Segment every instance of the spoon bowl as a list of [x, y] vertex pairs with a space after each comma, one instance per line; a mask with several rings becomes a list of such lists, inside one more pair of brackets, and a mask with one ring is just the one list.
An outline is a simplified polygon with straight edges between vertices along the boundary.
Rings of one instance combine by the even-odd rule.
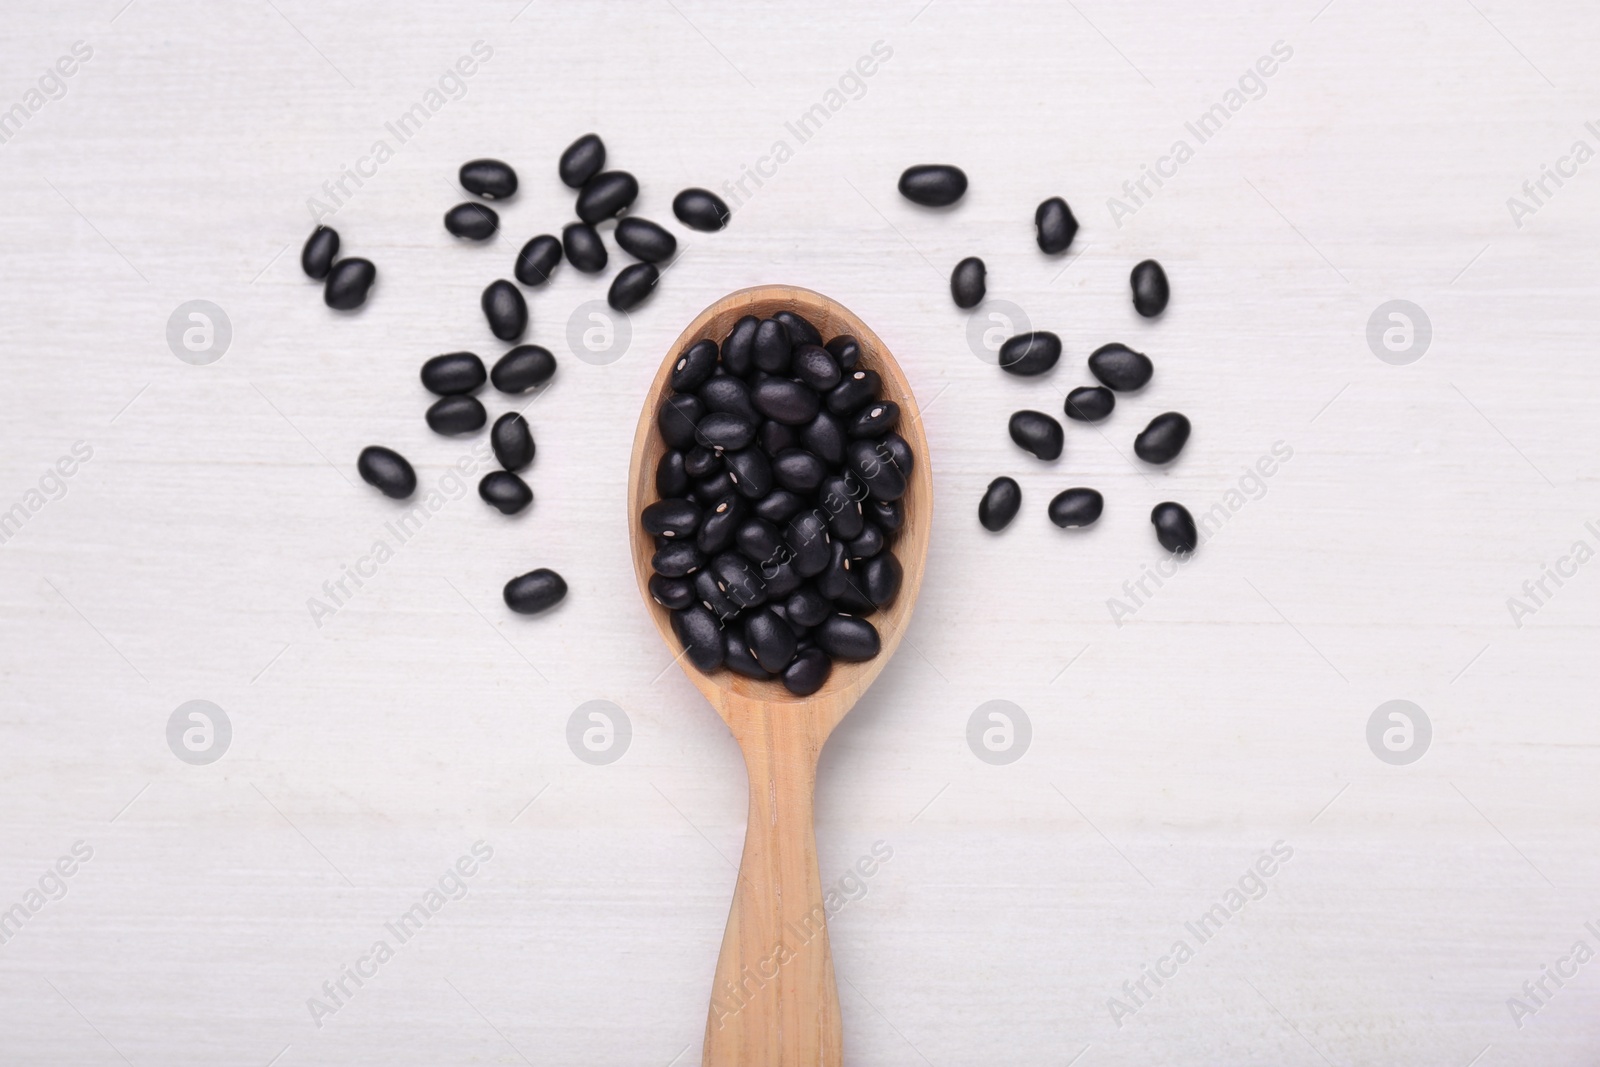
[[[643, 600], [671, 653], [729, 727], [744, 755], [750, 788], [746, 841], [730, 915], [714, 979], [702, 1062], [709, 1067], [837, 1067], [843, 1061], [839, 1008], [813, 832], [813, 800], [818, 757], [828, 736], [887, 664], [908, 625], [924, 572], [932, 512], [931, 463], [916, 400], [905, 377], [881, 339], [847, 309], [824, 295], [798, 287], [774, 285], [739, 290], [710, 305], [678, 336], [650, 386], [639, 420], [630, 464], [628, 521], [635, 568]], [[669, 379], [680, 353], [706, 337], [721, 343], [744, 314], [766, 319], [784, 309], [803, 316], [827, 339], [845, 333], [857, 339], [861, 352], [858, 367], [879, 373], [884, 395], [902, 411], [897, 428], [916, 458], [902, 502], [905, 522], [891, 547], [904, 572], [899, 595], [889, 607], [870, 616], [882, 640], [879, 655], [862, 663], [837, 662], [825, 686], [807, 697], [794, 696], [776, 679], [762, 682], [722, 669], [708, 676], [683, 659], [668, 610], [651, 598], [648, 588], [655, 545], [639, 523], [642, 510], [659, 499], [653, 475], [666, 446], [655, 426], [661, 406], [671, 393]]]

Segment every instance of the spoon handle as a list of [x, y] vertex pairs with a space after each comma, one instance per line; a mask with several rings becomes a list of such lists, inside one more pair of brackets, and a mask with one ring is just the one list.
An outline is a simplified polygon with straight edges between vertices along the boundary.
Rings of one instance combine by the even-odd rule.
[[766, 736], [742, 738], [750, 784], [749, 817], [739, 876], [715, 976], [703, 1054], [704, 1067], [839, 1067], [843, 1060], [838, 996], [827, 930], [813, 827], [813, 796], [820, 741], [809, 717], [779, 714], [764, 718], [757, 730]]

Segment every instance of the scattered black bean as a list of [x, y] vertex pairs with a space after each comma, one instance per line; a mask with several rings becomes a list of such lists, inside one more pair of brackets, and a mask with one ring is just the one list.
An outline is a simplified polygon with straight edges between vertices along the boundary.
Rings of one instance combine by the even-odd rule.
[[1047, 372], [1058, 363], [1062, 350], [1062, 345], [1058, 335], [1048, 331], [1034, 331], [1013, 336], [1002, 343], [999, 354], [999, 364], [1004, 371], [1021, 376], [1035, 376]]
[[480, 481], [478, 489], [480, 498], [506, 515], [518, 514], [533, 502], [533, 493], [526, 483], [517, 475], [505, 470], [488, 472]]
[[1060, 423], [1047, 414], [1029, 410], [1014, 412], [1009, 421], [1009, 432], [1013, 441], [1022, 448], [1041, 460], [1052, 461], [1059, 458], [1063, 450], [1064, 432]]
[[303, 246], [301, 258], [302, 269], [312, 279], [321, 280], [326, 277], [333, 264], [339, 250], [340, 240], [338, 233], [331, 228], [318, 225]]
[[432, 357], [422, 365], [420, 376], [423, 386], [434, 394], [442, 396], [472, 393], [482, 386], [488, 377], [481, 359], [472, 352], [455, 352]]
[[549, 380], [556, 371], [556, 360], [548, 350], [539, 345], [525, 344], [511, 349], [498, 360], [490, 372], [490, 379], [496, 389], [509, 394], [523, 393]]
[[603, 168], [606, 157], [605, 146], [597, 134], [589, 133], [578, 138], [563, 151], [558, 164], [558, 171], [561, 181], [571, 188], [580, 189]]
[[606, 171], [595, 175], [583, 185], [576, 202], [576, 213], [583, 222], [592, 226], [602, 221], [622, 214], [635, 200], [639, 191], [638, 183], [632, 174], [624, 171]]
[[798, 696], [808, 696], [820, 690], [831, 674], [832, 662], [828, 655], [818, 648], [809, 648], [798, 651], [794, 659], [782, 674], [782, 682], [789, 691]]
[[533, 237], [525, 244], [519, 253], [514, 266], [514, 275], [519, 283], [531, 287], [536, 287], [546, 283], [563, 258], [561, 243], [553, 235], [544, 234]]
[[861, 661], [871, 659], [877, 655], [881, 647], [879, 635], [875, 627], [868, 621], [843, 615], [835, 615], [823, 621], [814, 631], [815, 639], [819, 648], [836, 658], [848, 661]]
[[607, 266], [608, 256], [601, 237], [591, 225], [580, 222], [570, 224], [563, 228], [562, 243], [566, 258], [578, 270], [585, 273], [600, 273]]
[[725, 643], [720, 621], [711, 612], [702, 606], [692, 606], [672, 614], [672, 621], [674, 632], [687, 651], [689, 660], [701, 671], [708, 673], [721, 666], [725, 659]]
[[653, 263], [635, 263], [621, 270], [614, 279], [608, 293], [608, 305], [621, 312], [631, 310], [647, 298], [654, 289], [660, 277], [658, 268]]
[[808, 321], [794, 312], [786, 310], [780, 310], [774, 313], [773, 318], [783, 324], [792, 344], [796, 346], [807, 344], [822, 345], [822, 338], [814, 326]]
[[353, 310], [364, 303], [376, 278], [376, 268], [368, 259], [351, 257], [336, 262], [329, 271], [324, 286], [324, 301], [328, 307], [338, 310]]
[[620, 220], [614, 232], [617, 244], [631, 255], [644, 262], [658, 263], [671, 259], [677, 248], [676, 238], [661, 226], [644, 219], [630, 216]]
[[1189, 511], [1181, 505], [1174, 502], [1164, 502], [1155, 506], [1151, 513], [1151, 521], [1155, 528], [1158, 541], [1167, 550], [1176, 553], [1188, 553], [1194, 551], [1198, 543], [1196, 526]]
[[1091, 373], [1103, 384], [1116, 391], [1133, 391], [1142, 388], [1152, 377], [1153, 365], [1147, 356], [1119, 343], [1112, 343], [1100, 347], [1089, 358], [1088, 363]]
[[516, 472], [528, 466], [535, 457], [536, 447], [529, 425], [524, 417], [516, 412], [507, 412], [497, 419], [491, 429], [490, 438], [492, 449], [497, 459], [507, 471]]
[[1134, 448], [1136, 455], [1144, 461], [1155, 464], [1168, 463], [1179, 455], [1190, 436], [1191, 426], [1189, 419], [1180, 413], [1166, 412], [1155, 417], [1135, 439]]
[[1064, 411], [1067, 417], [1078, 421], [1095, 422], [1105, 419], [1112, 413], [1115, 405], [1115, 395], [1109, 390], [1100, 386], [1090, 387], [1086, 386], [1076, 388], [1069, 392], [1064, 404]]
[[488, 206], [473, 202], [463, 202], [450, 209], [444, 217], [445, 229], [456, 237], [475, 241], [487, 240], [497, 232], [499, 224], [498, 214]]
[[417, 482], [415, 471], [407, 460], [397, 452], [385, 447], [375, 445], [364, 448], [358, 457], [358, 472], [363, 480], [387, 496], [396, 499], [407, 499], [415, 490]]
[[1078, 223], [1066, 202], [1057, 196], [1042, 202], [1036, 210], [1035, 220], [1038, 246], [1047, 254], [1057, 254], [1065, 251], [1071, 244], [1078, 230]]
[[484, 289], [480, 302], [483, 312], [491, 330], [498, 339], [512, 342], [522, 336], [528, 325], [528, 312], [525, 298], [512, 282], [499, 278]]
[[958, 263], [951, 274], [950, 287], [952, 298], [958, 308], [969, 309], [981, 303], [986, 294], [986, 268], [982, 259], [977, 257], [967, 257]]
[[1164, 311], [1169, 301], [1170, 293], [1168, 279], [1161, 265], [1156, 260], [1143, 260], [1134, 267], [1130, 275], [1130, 282], [1134, 307], [1141, 316], [1149, 318], [1158, 316]]
[[986, 530], [997, 532], [1009, 525], [1019, 511], [1022, 500], [1020, 486], [1013, 478], [1003, 476], [992, 480], [980, 501], [978, 512], [980, 523]]
[[546, 610], [561, 601], [567, 593], [567, 585], [559, 574], [547, 568], [539, 568], [509, 581], [504, 588], [503, 595], [506, 605], [518, 613], [531, 614]]
[[1048, 505], [1048, 514], [1051, 521], [1059, 527], [1064, 528], [1088, 526], [1098, 520], [1103, 511], [1104, 501], [1102, 494], [1092, 488], [1078, 487], [1065, 490], [1055, 496]]
[[517, 175], [511, 166], [501, 161], [492, 159], [477, 159], [462, 165], [459, 172], [460, 183], [466, 190], [487, 200], [503, 200], [514, 195], [518, 187]]
[[437, 433], [445, 435], [456, 435], [474, 432], [483, 427], [487, 419], [485, 408], [476, 398], [468, 395], [444, 396], [428, 407], [425, 417], [429, 427]]
[[963, 171], [953, 165], [941, 164], [924, 164], [909, 167], [902, 174], [898, 183], [899, 192], [906, 198], [917, 204], [930, 207], [943, 207], [953, 204], [963, 196], [969, 181]]

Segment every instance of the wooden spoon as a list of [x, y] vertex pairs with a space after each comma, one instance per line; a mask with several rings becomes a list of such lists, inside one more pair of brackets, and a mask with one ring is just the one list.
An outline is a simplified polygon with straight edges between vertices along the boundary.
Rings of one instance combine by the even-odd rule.
[[[839, 1067], [842, 1061], [841, 1023], [813, 830], [813, 798], [818, 758], [826, 739], [888, 662], [907, 626], [922, 580], [931, 521], [932, 489], [928, 449], [913, 391], [882, 341], [845, 307], [809, 289], [775, 285], [745, 289], [726, 296], [702, 312], [674, 343], [651, 385], [640, 416], [631, 460], [628, 520], [637, 579], [646, 604], [664, 640], [689, 677], [726, 722], [744, 754], [749, 782], [749, 810], [743, 859], [715, 975], [703, 1054], [705, 1067]], [[862, 351], [858, 367], [875, 370], [883, 380], [883, 395], [901, 407], [898, 431], [910, 445], [916, 458], [903, 501], [905, 524], [891, 548], [904, 568], [901, 592], [889, 608], [870, 617], [882, 637], [880, 655], [863, 663], [836, 663], [825, 687], [808, 697], [795, 697], [779, 681], [757, 682], [724, 669], [707, 676], [683, 659], [667, 610], [653, 600], [647, 588], [655, 545], [640, 525], [640, 512], [656, 500], [655, 470], [666, 447], [655, 426], [675, 362], [689, 345], [707, 337], [721, 343], [738, 319], [747, 314], [765, 318], [787, 308], [814, 324], [825, 340], [843, 333], [856, 337]]]

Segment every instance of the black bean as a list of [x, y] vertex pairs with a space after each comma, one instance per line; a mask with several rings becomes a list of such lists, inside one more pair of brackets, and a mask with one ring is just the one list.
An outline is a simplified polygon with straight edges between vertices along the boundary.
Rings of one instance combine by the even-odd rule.
[[842, 382], [827, 394], [826, 401], [828, 410], [837, 415], [843, 416], [852, 414], [876, 398], [881, 388], [881, 378], [875, 371], [859, 369], [848, 373]]
[[833, 613], [828, 598], [824, 597], [813, 585], [805, 584], [789, 596], [784, 605], [787, 618], [792, 623], [807, 627], [815, 627]]
[[813, 577], [827, 568], [829, 560], [830, 544], [825, 518], [815, 511], [806, 511], [796, 516], [784, 531], [785, 541], [793, 553], [792, 561], [796, 571], [801, 577]]
[[674, 449], [664, 452], [658, 463], [655, 483], [658, 494], [663, 497], [680, 497], [689, 491], [690, 482], [684, 463], [684, 452]]
[[456, 435], [473, 432], [483, 427], [487, 418], [484, 406], [473, 396], [448, 396], [439, 399], [428, 408], [425, 417], [430, 428], [441, 435]]
[[788, 372], [792, 356], [792, 343], [788, 333], [782, 323], [775, 319], [768, 319], [760, 322], [754, 338], [753, 351], [755, 365], [770, 374], [784, 374]]
[[583, 222], [592, 226], [604, 220], [622, 214], [635, 200], [639, 191], [638, 183], [632, 174], [624, 171], [606, 171], [595, 175], [583, 185], [576, 202], [576, 213]]
[[[831, 466], [837, 466], [842, 462], [847, 434], [843, 421], [829, 411], [820, 411], [814, 419], [799, 431], [800, 444]], [[774, 422], [767, 425], [779, 425]]]
[[799, 431], [794, 427], [768, 419], [763, 419], [757, 437], [763, 451], [774, 459], [781, 453], [798, 446], [800, 442]]
[[616, 275], [608, 292], [608, 304], [616, 310], [627, 311], [634, 308], [650, 295], [659, 280], [659, 270], [653, 263], [636, 263], [625, 268]]
[[861, 565], [861, 587], [873, 604], [880, 608], [885, 608], [895, 600], [901, 587], [903, 578], [903, 568], [893, 554], [885, 553], [873, 556]]
[[796, 313], [788, 310], [775, 311], [772, 317], [783, 324], [793, 346], [799, 346], [805, 344], [822, 345], [822, 339], [818, 331], [808, 320]]
[[639, 260], [654, 263], [659, 263], [671, 259], [677, 248], [676, 238], [661, 226], [641, 218], [630, 216], [619, 221], [614, 233], [618, 245]]
[[688, 541], [673, 541], [656, 550], [652, 558], [652, 567], [658, 573], [668, 577], [682, 577], [692, 574], [705, 565], [705, 557], [698, 549], [696, 545]]
[[889, 501], [896, 500], [903, 496], [907, 487], [905, 475], [894, 463], [879, 452], [876, 442], [868, 440], [854, 440], [846, 447], [846, 459], [852, 469], [858, 474], [872, 496], [878, 499]]
[[802, 697], [812, 695], [822, 688], [831, 674], [832, 662], [828, 655], [815, 647], [797, 651], [796, 657], [782, 673], [782, 683], [791, 693]]
[[646, 531], [654, 535], [678, 539], [688, 538], [695, 532], [701, 522], [702, 510], [694, 501], [681, 498], [670, 498], [657, 501], [645, 508], [641, 514], [641, 524]]
[[688, 578], [669, 578], [658, 574], [651, 577], [647, 585], [653, 600], [670, 610], [679, 610], [687, 607], [695, 601], [693, 585]]
[[492, 426], [490, 436], [491, 445], [496, 458], [507, 471], [520, 471], [531, 463], [536, 453], [536, 446], [529, 425], [524, 417], [516, 412], [507, 412], [499, 417]]
[[740, 554], [732, 552], [723, 552], [712, 560], [710, 568], [720, 590], [742, 610], [758, 606], [766, 602], [767, 597], [765, 584], [754, 565]]
[[881, 440], [882, 445], [886, 448], [892, 461], [908, 479], [914, 471], [914, 455], [907, 441], [897, 433], [890, 432], [884, 435]]
[[1176, 553], [1190, 553], [1197, 547], [1198, 539], [1195, 523], [1189, 511], [1181, 505], [1174, 502], [1164, 502], [1155, 506], [1151, 513], [1151, 521], [1155, 528], [1158, 541], [1167, 550]]
[[1072, 242], [1078, 230], [1078, 223], [1066, 202], [1057, 196], [1043, 201], [1036, 210], [1035, 220], [1038, 247], [1047, 254], [1057, 254], [1066, 250]]
[[1134, 307], [1141, 316], [1148, 318], [1156, 317], [1164, 311], [1169, 301], [1170, 291], [1167, 276], [1159, 263], [1151, 258], [1134, 265], [1130, 275], [1130, 283]]
[[751, 400], [757, 410], [768, 417], [789, 425], [799, 426], [808, 424], [814, 420], [821, 406], [821, 399], [817, 393], [799, 382], [787, 378], [769, 377], [757, 383], [751, 394]]
[[1063, 349], [1058, 335], [1048, 331], [1034, 331], [1011, 337], [1002, 344], [999, 353], [999, 364], [1004, 371], [1021, 376], [1034, 376], [1047, 372], [1057, 364]]
[[516, 280], [526, 286], [537, 287], [547, 282], [562, 259], [563, 255], [561, 243], [553, 235], [543, 234], [532, 238], [523, 246], [516, 259], [514, 273]]
[[773, 563], [763, 564], [761, 569], [766, 582], [769, 599], [775, 601], [786, 598], [800, 587], [805, 582], [794, 569], [791, 560], [785, 558]]
[[859, 343], [855, 338], [848, 335], [840, 335], [827, 342], [826, 349], [834, 356], [843, 372], [847, 373], [853, 369], [859, 361], [860, 355], [860, 348]]
[[1019, 484], [1011, 477], [1003, 476], [992, 480], [980, 501], [978, 512], [980, 523], [987, 531], [998, 532], [1010, 524], [1020, 509], [1022, 498]]
[[712, 412], [701, 420], [697, 428], [697, 440], [700, 445], [718, 451], [743, 449], [754, 441], [756, 433], [755, 425], [736, 415], [720, 412]]
[[504, 601], [511, 610], [524, 614], [531, 614], [546, 610], [561, 601], [567, 593], [567, 585], [559, 574], [547, 568], [540, 568], [509, 580], [503, 591]]
[[498, 279], [485, 288], [480, 301], [483, 312], [491, 330], [497, 338], [506, 341], [514, 341], [525, 332], [528, 322], [527, 305], [520, 291], [510, 281]]
[[753, 423], [761, 423], [762, 417], [751, 401], [749, 386], [740, 378], [724, 374], [715, 374], [700, 386], [697, 394], [708, 411], [721, 411], [740, 416]]
[[302, 249], [301, 262], [303, 271], [312, 279], [321, 280], [326, 277], [333, 264], [339, 250], [340, 240], [338, 233], [331, 228], [318, 225], [308, 238]]
[[710, 568], [706, 568], [697, 572], [692, 578], [696, 599], [718, 619], [725, 622], [738, 616], [741, 607], [728, 598], [723, 592]]
[[855, 572], [856, 563], [851, 561], [852, 570], [847, 576], [847, 580], [843, 589], [837, 597], [832, 601], [835, 611], [862, 619], [878, 611], [877, 606], [866, 593], [860, 575]]
[[877, 655], [881, 647], [880, 639], [876, 628], [865, 620], [842, 615], [834, 615], [820, 624], [814, 632], [814, 637], [819, 648], [836, 658], [848, 661], [862, 661], [870, 659]]
[[745, 637], [751, 653], [763, 668], [774, 673], [783, 670], [794, 659], [796, 639], [792, 630], [769, 608], [763, 608], [752, 613], [745, 621]]
[[731, 214], [725, 202], [719, 197], [707, 190], [700, 188], [689, 188], [680, 192], [673, 200], [673, 212], [680, 221], [693, 229], [704, 232], [714, 232], [726, 226]]
[[850, 571], [851, 563], [844, 541], [836, 540], [828, 545], [829, 559], [827, 565], [815, 578], [815, 585], [819, 592], [831, 600], [835, 600], [844, 595], [852, 577]]
[[776, 563], [790, 554], [776, 525], [761, 518], [748, 518], [738, 526], [735, 540], [738, 550], [756, 564]]
[[712, 672], [725, 662], [725, 640], [718, 619], [708, 610], [699, 605], [672, 613], [672, 621], [674, 632], [687, 651], [688, 659], [703, 672]]
[[794, 350], [789, 372], [803, 383], [820, 393], [824, 393], [838, 385], [844, 376], [836, 360], [826, 349], [817, 344], [807, 343], [799, 346]]
[[1153, 365], [1147, 356], [1119, 343], [1111, 343], [1101, 347], [1089, 356], [1088, 365], [1091, 373], [1103, 384], [1116, 391], [1132, 391], [1142, 388], [1153, 376]]
[[986, 266], [980, 257], [967, 257], [958, 263], [951, 274], [950, 289], [953, 300], [958, 308], [966, 309], [974, 307], [982, 302], [986, 294]]
[[773, 471], [778, 484], [796, 493], [810, 493], [818, 487], [827, 473], [827, 467], [820, 458], [805, 450], [791, 448], [780, 453], [772, 460]]
[[685, 451], [696, 443], [696, 426], [706, 413], [699, 398], [689, 394], [677, 394], [666, 399], [658, 415], [657, 424], [663, 439], [669, 447]]
[[903, 504], [898, 501], [890, 501], [868, 500], [862, 506], [864, 515], [891, 536], [895, 534], [904, 526], [904, 513]]
[[1134, 444], [1135, 453], [1141, 459], [1154, 464], [1164, 464], [1176, 458], [1182, 450], [1190, 435], [1191, 425], [1186, 416], [1176, 412], [1167, 412], [1156, 416], [1136, 438]]
[[735, 673], [757, 680], [765, 681], [772, 679], [772, 674], [764, 670], [751, 651], [745, 634], [737, 627], [729, 627], [724, 634], [725, 649], [724, 666]]
[[772, 490], [774, 479], [770, 461], [759, 448], [747, 448], [739, 451], [727, 453], [724, 458], [728, 473], [739, 493], [747, 499], [758, 499]]
[[533, 492], [518, 475], [504, 470], [488, 472], [480, 481], [478, 489], [480, 498], [503, 513], [509, 515], [515, 514], [523, 510], [533, 502]]
[[785, 524], [805, 507], [805, 501], [795, 493], [782, 489], [777, 489], [753, 505], [753, 512], [761, 518], [779, 525]]
[[1009, 433], [1013, 441], [1022, 448], [1041, 460], [1052, 461], [1060, 457], [1064, 442], [1064, 432], [1061, 424], [1048, 415], [1035, 411], [1023, 410], [1014, 413], [1009, 420]]
[[417, 479], [414, 470], [408, 461], [397, 452], [385, 447], [376, 445], [364, 448], [358, 457], [358, 472], [363, 480], [387, 496], [396, 499], [407, 499], [415, 491]]
[[481, 359], [472, 352], [457, 352], [432, 357], [423, 364], [420, 373], [421, 383], [432, 393], [443, 396], [473, 393], [486, 382], [487, 374]]
[[677, 392], [694, 392], [711, 377], [716, 370], [719, 356], [717, 343], [710, 339], [702, 339], [689, 346], [680, 357], [670, 376], [670, 385]]
[[830, 532], [834, 537], [846, 541], [852, 540], [862, 533], [865, 521], [863, 513], [862, 500], [868, 489], [855, 473], [847, 471], [828, 476], [819, 488], [818, 497], [822, 505]]
[[704, 512], [696, 538], [697, 547], [708, 556], [713, 556], [724, 551], [735, 543], [737, 532], [745, 520], [745, 507], [741, 499], [736, 494], [729, 494], [719, 499]]
[[1056, 526], [1064, 528], [1088, 526], [1097, 521], [1103, 512], [1104, 500], [1102, 494], [1092, 488], [1078, 487], [1065, 490], [1055, 496], [1048, 505], [1048, 517]]
[[444, 215], [444, 226], [455, 237], [476, 241], [485, 241], [496, 234], [499, 224], [498, 214], [488, 206], [472, 202], [464, 202], [454, 207]]
[[881, 528], [873, 522], [864, 520], [861, 534], [847, 542], [847, 554], [854, 560], [868, 559], [877, 555], [885, 548], [887, 538]]
[[562, 243], [567, 260], [578, 270], [585, 273], [599, 273], [606, 268], [608, 257], [604, 244], [599, 234], [592, 226], [580, 222], [567, 225], [562, 231]]
[[364, 303], [376, 278], [376, 268], [371, 261], [357, 256], [337, 261], [330, 270], [324, 284], [324, 301], [328, 307], [338, 310], [353, 310]]
[[516, 172], [507, 163], [492, 159], [479, 159], [463, 164], [459, 171], [460, 184], [469, 192], [489, 200], [502, 200], [513, 196], [519, 187]]
[[598, 135], [590, 133], [580, 137], [569, 145], [560, 156], [558, 170], [561, 181], [568, 186], [575, 189], [581, 188], [604, 167], [607, 150]]
[[881, 437], [897, 426], [900, 413], [898, 405], [891, 401], [877, 401], [862, 408], [847, 422], [847, 434], [853, 438], [870, 438]]
[[728, 470], [724, 469], [712, 476], [696, 482], [693, 492], [695, 499], [708, 506], [738, 490]]
[[745, 315], [737, 321], [725, 340], [722, 349], [722, 362], [728, 373], [742, 378], [748, 375], [754, 367], [754, 345], [760, 322], [758, 318], [752, 315]]
[[1114, 394], [1106, 388], [1097, 386], [1091, 387], [1086, 386], [1073, 389], [1066, 398], [1064, 405], [1064, 412], [1066, 416], [1077, 421], [1096, 422], [1107, 418], [1113, 411], [1115, 404]]
[[490, 380], [497, 389], [505, 393], [516, 394], [525, 392], [549, 380], [556, 371], [556, 360], [548, 350], [539, 345], [525, 344], [511, 349], [496, 362], [490, 373]]
[[900, 194], [917, 204], [930, 207], [944, 207], [955, 203], [964, 195], [968, 184], [967, 178], [963, 171], [953, 165], [941, 164], [925, 164], [908, 167], [900, 176], [898, 187]]
[[686, 452], [684, 456], [685, 471], [692, 478], [699, 479], [707, 477], [722, 469], [720, 456], [708, 446], [698, 444]]

